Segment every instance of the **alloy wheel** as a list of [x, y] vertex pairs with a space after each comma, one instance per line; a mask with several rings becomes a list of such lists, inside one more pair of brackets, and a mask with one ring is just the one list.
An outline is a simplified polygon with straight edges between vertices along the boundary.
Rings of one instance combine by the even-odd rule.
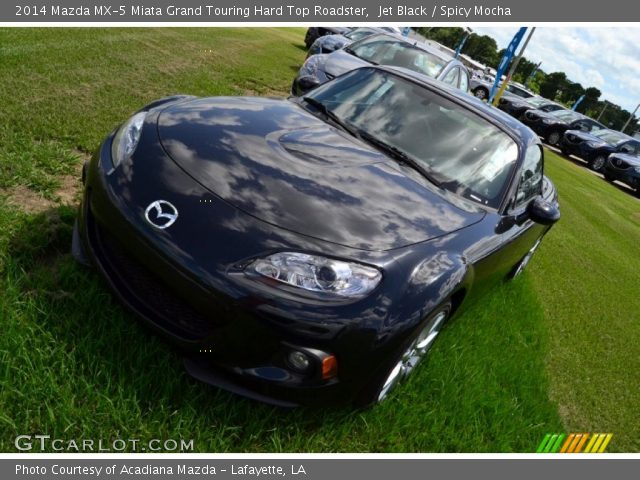
[[444, 308], [436, 314], [427, 324], [404, 352], [398, 361], [391, 370], [384, 383], [378, 395], [378, 402], [385, 400], [392, 391], [408, 377], [427, 354], [432, 345], [439, 334], [444, 323], [447, 318], [449, 310]]
[[558, 144], [560, 139], [560, 135], [559, 132], [553, 132], [549, 135], [548, 140], [548, 141], [551, 145], [555, 145], [554, 146]]
[[604, 166], [605, 162], [605, 157], [601, 155], [600, 155], [595, 158], [594, 159], [591, 165], [592, 169], [595, 171], [601, 171]]

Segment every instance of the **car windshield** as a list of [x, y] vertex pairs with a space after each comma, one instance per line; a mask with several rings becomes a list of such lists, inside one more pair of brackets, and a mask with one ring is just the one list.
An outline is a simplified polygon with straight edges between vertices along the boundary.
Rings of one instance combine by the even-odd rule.
[[629, 137], [619, 132], [611, 130], [602, 129], [590, 133], [597, 137], [610, 144], [615, 145], [629, 140]]
[[359, 28], [345, 34], [344, 36], [349, 39], [353, 41], [356, 41], [362, 39], [375, 33], [376, 32], [372, 30], [367, 28]]
[[386, 35], [378, 35], [366, 38], [348, 47], [347, 51], [352, 54], [368, 62], [375, 64], [403, 67], [436, 78], [447, 63], [447, 61], [412, 44], [396, 38]]
[[563, 109], [564, 110], [559, 110], [548, 113], [566, 122], [571, 122], [583, 118], [582, 115], [574, 111]]
[[527, 98], [526, 102], [532, 106], [537, 107], [541, 106], [550, 102], [546, 99], [539, 97], [538, 97]]
[[421, 171], [428, 173], [428, 177], [441, 187], [489, 207], [497, 208], [505, 191], [518, 156], [518, 147], [513, 139], [489, 121], [425, 87], [397, 75], [371, 68], [363, 68], [349, 73], [310, 92], [308, 97], [311, 104], [323, 104], [326, 113], [338, 120], [352, 133], [405, 164], [404, 157], [420, 167]]

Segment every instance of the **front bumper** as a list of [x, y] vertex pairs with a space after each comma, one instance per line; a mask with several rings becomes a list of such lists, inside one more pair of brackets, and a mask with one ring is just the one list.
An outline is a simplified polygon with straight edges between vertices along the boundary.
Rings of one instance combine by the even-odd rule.
[[588, 146], [587, 142], [583, 141], [571, 142], [565, 134], [561, 139], [560, 146], [561, 150], [566, 153], [570, 155], [574, 155], [586, 161], [590, 160], [594, 154], [594, 149]]
[[603, 173], [611, 179], [619, 181], [640, 192], [640, 173], [636, 172], [633, 167], [622, 168], [616, 164], [615, 158], [609, 157], [605, 163], [604, 169]]
[[[189, 263], [189, 253], [172, 251], [176, 246], [169, 245], [163, 232], [150, 232], [138, 222], [140, 215], [124, 200], [133, 195], [129, 190], [116, 194], [123, 178], [111, 178], [108, 174], [110, 162], [110, 137], [90, 163], [86, 177], [85, 193], [74, 233], [74, 256], [94, 265], [121, 302], [152, 328], [179, 347], [186, 357], [186, 370], [201, 381], [265, 402], [283, 406], [345, 403], [353, 399], [376, 374], [390, 353], [397, 349], [400, 340], [386, 333], [381, 341], [379, 330], [385, 323], [388, 314], [375, 306], [379, 300], [373, 299], [333, 307], [304, 305], [263, 292], [257, 292], [244, 283], [230, 280], [226, 269], [205, 271]], [[132, 177], [139, 175], [144, 161], [151, 161], [164, 178], [183, 185], [187, 182], [192, 196], [204, 198], [212, 195], [192, 180], [164, 155], [159, 144], [138, 146], [152, 159], [134, 159], [138, 164], [133, 176], [127, 165], [121, 165], [122, 175]], [[336, 378], [323, 379], [316, 366], [307, 374], [298, 374], [287, 365], [286, 353], [301, 349], [311, 349], [335, 355], [338, 360], [338, 374]], [[218, 208], [233, 210], [221, 212], [220, 217], [246, 215], [221, 202]], [[224, 241], [222, 229], [210, 233], [219, 240], [217, 244], [232, 244]], [[253, 229], [269, 227], [254, 219]], [[148, 179], [162, 191], [161, 180]]]

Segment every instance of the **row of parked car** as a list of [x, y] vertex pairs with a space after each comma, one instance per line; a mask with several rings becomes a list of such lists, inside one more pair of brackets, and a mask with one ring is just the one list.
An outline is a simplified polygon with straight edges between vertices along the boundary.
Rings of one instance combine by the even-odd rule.
[[[495, 78], [487, 74], [471, 75], [463, 64], [448, 53], [425, 43], [402, 37], [397, 29], [391, 27], [335, 28], [312, 27], [308, 29], [305, 42], [309, 49], [307, 58], [292, 85], [292, 94], [299, 95], [339, 75], [362, 66], [381, 64], [414, 71], [429, 76], [467, 92], [482, 100], [488, 100]], [[574, 155], [585, 161], [591, 169], [603, 173], [606, 179], [611, 181], [618, 180], [628, 185], [640, 194], [640, 141], [622, 133], [611, 130], [589, 117], [568, 109], [560, 104], [537, 95], [516, 82], [510, 82], [499, 103], [499, 108], [529, 127], [549, 144], [558, 147], [567, 155]]]
[[533, 130], [549, 144], [557, 147], [567, 156], [572, 155], [586, 162], [591, 169], [603, 174], [607, 181], [619, 181], [631, 187], [640, 197], [640, 140], [615, 130], [611, 130], [597, 121], [554, 102], [533, 94], [526, 97], [509, 92], [501, 98], [498, 107], [518, 119]]

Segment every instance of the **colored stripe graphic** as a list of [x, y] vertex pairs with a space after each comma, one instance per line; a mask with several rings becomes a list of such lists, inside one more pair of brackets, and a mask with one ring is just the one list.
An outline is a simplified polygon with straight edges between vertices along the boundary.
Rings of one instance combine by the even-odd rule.
[[607, 433], [605, 439], [603, 442], [598, 453], [603, 453], [611, 440], [613, 435], [612, 433]]
[[535, 453], [565, 453], [569, 454], [574, 453], [603, 453], [610, 442], [612, 438], [613, 434], [609, 433], [595, 433], [597, 434], [583, 433], [555, 434], [548, 433], [544, 436]]
[[575, 450], [574, 453], [580, 453], [586, 441], [589, 437], [589, 434], [583, 434], [582, 437]]

